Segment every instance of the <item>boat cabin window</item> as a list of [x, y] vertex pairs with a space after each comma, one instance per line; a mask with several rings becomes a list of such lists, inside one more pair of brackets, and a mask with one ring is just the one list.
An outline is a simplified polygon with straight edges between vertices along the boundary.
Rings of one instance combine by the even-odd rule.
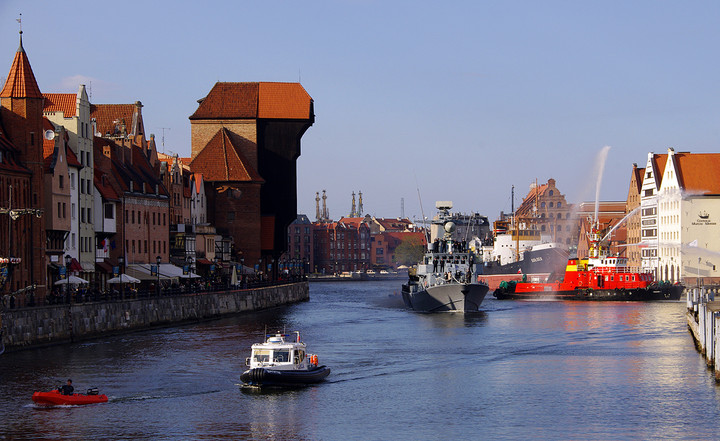
[[256, 350], [253, 356], [254, 356], [255, 361], [260, 363], [265, 362], [269, 362], [270, 360], [271, 353], [272, 351], [268, 349], [260, 349]]
[[636, 281], [636, 277], [634, 274], [632, 277], [632, 281]]
[[283, 349], [279, 350], [274, 350], [273, 356], [274, 362], [288, 362], [290, 361], [289, 354], [289, 349]]

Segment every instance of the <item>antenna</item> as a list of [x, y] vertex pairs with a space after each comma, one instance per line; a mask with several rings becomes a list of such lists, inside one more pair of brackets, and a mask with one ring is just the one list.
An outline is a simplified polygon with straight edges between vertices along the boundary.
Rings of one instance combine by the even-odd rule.
[[19, 24], [19, 30], [22, 35], [22, 13], [19, 14], [20, 17], [17, 19], [16, 20]]
[[92, 82], [90, 79], [89, 84], [87, 89], [89, 100], [90, 101], [92, 101]]
[[165, 130], [170, 130], [170, 128], [162, 127], [161, 126], [162, 133], [162, 137], [161, 141], [162, 145], [162, 153], [165, 153], [164, 142], [165, 144]]
[[401, 197], [401, 219], [404, 219], [405, 217], [404, 199], [405, 198]]

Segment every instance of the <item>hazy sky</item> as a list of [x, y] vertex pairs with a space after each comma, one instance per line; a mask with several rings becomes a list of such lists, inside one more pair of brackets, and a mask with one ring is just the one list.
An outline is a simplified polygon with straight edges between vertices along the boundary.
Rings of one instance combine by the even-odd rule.
[[0, 5], [0, 79], [5, 80], [18, 45], [18, 19], [22, 12], [23, 44], [42, 92], [76, 92], [80, 82], [90, 86], [93, 104], [142, 102], [146, 130], [160, 142], [164, 131], [164, 152], [190, 156], [190, 116], [216, 81], [265, 81], [300, 82], [315, 101], [316, 122], [302, 138], [302, 154], [298, 161], [298, 211], [315, 218], [315, 191], [327, 190], [330, 215], [336, 219], [350, 212], [352, 192], [363, 191], [365, 213], [386, 217], [400, 217], [403, 198], [405, 217], [421, 219], [420, 194], [426, 217], [433, 214], [435, 200], [453, 200], [456, 211], [484, 213], [494, 220], [501, 210], [510, 211], [510, 188], [516, 186], [516, 206], [536, 179], [541, 183], [552, 177], [570, 202], [595, 199], [595, 158], [605, 145], [610, 146], [600, 195], [602, 200], [625, 200], [633, 161], [644, 167], [648, 152], [664, 153], [670, 145], [678, 151], [719, 152], [720, 82], [720, 1], [451, 1], [445, 2], [372, 0], [301, 1], [79, 1], [1, 0]]

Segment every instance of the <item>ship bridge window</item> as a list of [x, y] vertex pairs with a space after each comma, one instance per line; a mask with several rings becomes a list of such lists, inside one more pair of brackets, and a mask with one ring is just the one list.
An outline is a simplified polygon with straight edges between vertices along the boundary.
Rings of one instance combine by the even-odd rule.
[[272, 351], [267, 349], [260, 349], [255, 351], [254, 356], [255, 361], [260, 363], [265, 362], [269, 362], [271, 354]]
[[274, 363], [275, 362], [288, 362], [290, 359], [289, 355], [289, 351], [288, 349], [285, 349], [281, 350], [275, 350], [273, 354]]

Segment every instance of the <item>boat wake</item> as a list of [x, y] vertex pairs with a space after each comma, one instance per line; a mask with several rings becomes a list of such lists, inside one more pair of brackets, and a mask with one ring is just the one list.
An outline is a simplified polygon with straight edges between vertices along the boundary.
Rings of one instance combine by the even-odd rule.
[[216, 390], [205, 391], [190, 393], [174, 393], [159, 395], [144, 395], [121, 397], [112, 396], [108, 396], [108, 402], [114, 402], [118, 403], [127, 402], [144, 401], [155, 400], [170, 399], [193, 396], [198, 396], [216, 393], [223, 391], [218, 389]]

